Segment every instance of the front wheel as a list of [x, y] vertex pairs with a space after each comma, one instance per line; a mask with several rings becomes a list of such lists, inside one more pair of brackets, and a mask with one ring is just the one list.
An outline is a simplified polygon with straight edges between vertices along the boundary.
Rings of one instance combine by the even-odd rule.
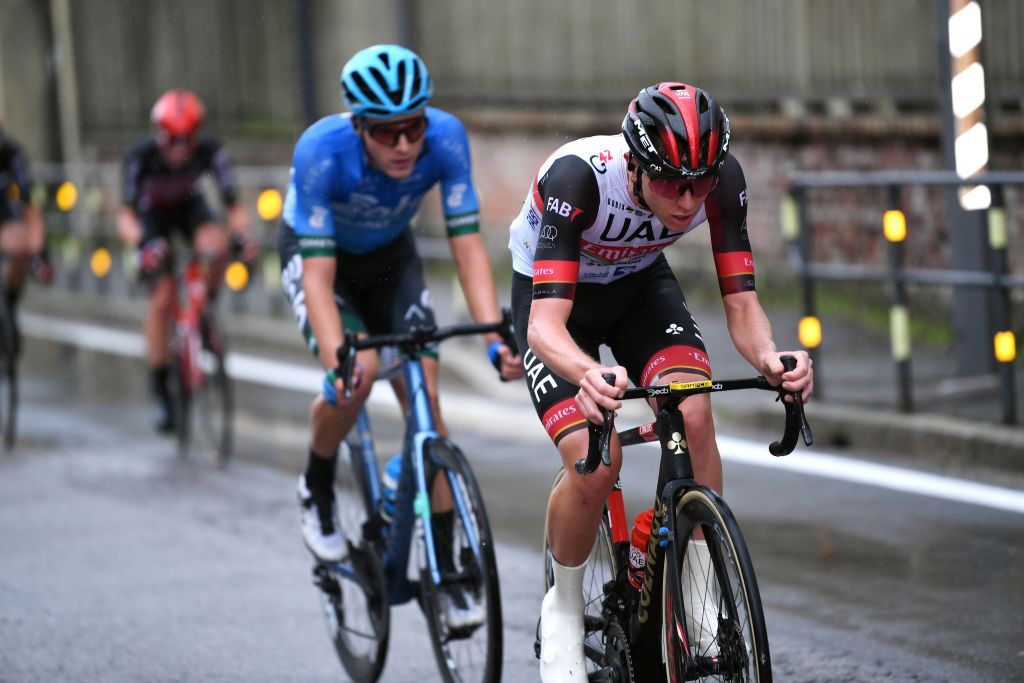
[[767, 683], [772, 680], [771, 663], [762, 606], [751, 560], [737, 523], [726, 503], [715, 492], [699, 487], [685, 492], [675, 504], [675, 564], [667, 563], [663, 578], [662, 594], [664, 598], [662, 643], [668, 680], [700, 680], [737, 682], [753, 681]]
[[499, 582], [493, 539], [480, 490], [465, 456], [452, 444], [439, 439], [430, 445], [429, 468], [446, 482], [456, 503], [451, 531], [434, 532], [436, 563], [441, 573], [441, 584], [435, 583], [424, 553], [420, 554], [420, 601], [427, 620], [436, 659], [443, 678], [447, 683], [487, 682], [501, 680], [503, 626]]
[[199, 337], [194, 337], [195, 331], [179, 334], [177, 361], [174, 375], [179, 451], [183, 456], [192, 451], [198, 451], [216, 466], [225, 466], [230, 459], [233, 449], [233, 413], [234, 409], [232, 387], [226, 371], [226, 353], [219, 331], [210, 319], [204, 319]]
[[17, 360], [19, 350], [18, 333], [9, 309], [0, 301], [0, 435], [5, 449], [9, 450], [14, 447], [16, 434], [16, 417], [18, 401]]
[[356, 683], [375, 683], [380, 677], [387, 654], [390, 624], [390, 610], [383, 571], [375, 549], [364, 544], [355, 545], [350, 542], [346, 559], [336, 564], [317, 564], [314, 570], [314, 581], [321, 590], [321, 601], [328, 632], [343, 668]]

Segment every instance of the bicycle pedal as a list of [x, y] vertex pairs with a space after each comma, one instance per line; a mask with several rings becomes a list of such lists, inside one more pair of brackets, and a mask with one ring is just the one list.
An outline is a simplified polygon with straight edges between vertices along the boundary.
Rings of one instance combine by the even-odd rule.
[[588, 675], [588, 681], [591, 683], [619, 683], [620, 678], [616, 670], [612, 666], [607, 666], [593, 672]]

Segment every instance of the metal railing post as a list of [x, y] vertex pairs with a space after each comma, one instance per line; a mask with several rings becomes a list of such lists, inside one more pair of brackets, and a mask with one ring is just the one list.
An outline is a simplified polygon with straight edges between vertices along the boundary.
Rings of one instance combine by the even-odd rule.
[[[800, 271], [802, 300], [805, 317], [817, 318], [814, 282], [809, 270], [812, 256], [812, 233], [807, 213], [807, 200], [805, 188], [797, 186], [793, 189], [793, 194], [797, 208], [797, 229], [796, 242], [800, 258]], [[814, 368], [815, 378], [815, 393], [822, 399], [825, 395], [821, 364], [820, 344], [807, 349]]]
[[890, 324], [891, 350], [896, 371], [898, 408], [902, 412], [908, 413], [913, 411], [911, 360], [911, 338], [906, 288], [904, 280], [905, 254], [904, 242], [906, 234], [905, 214], [900, 210], [900, 186], [893, 185], [888, 188], [888, 201], [889, 209], [883, 221], [883, 226], [888, 244], [888, 271], [892, 303], [890, 311]]
[[[1004, 278], [1008, 272], [1007, 245], [1008, 238], [1002, 185], [997, 185], [992, 187], [992, 203], [988, 213], [988, 240], [990, 251], [990, 261], [993, 275], [994, 323], [995, 333], [1011, 333], [1011, 302], [1009, 289]], [[997, 354], [997, 362], [1001, 391], [1002, 423], [1010, 425], [1017, 424], [1016, 388], [1014, 358], [1008, 360], [1000, 359]]]

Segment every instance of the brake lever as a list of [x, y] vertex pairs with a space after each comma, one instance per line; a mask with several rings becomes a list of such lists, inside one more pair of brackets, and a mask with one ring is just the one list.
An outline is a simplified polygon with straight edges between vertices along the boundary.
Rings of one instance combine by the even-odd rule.
[[356, 355], [357, 350], [354, 343], [356, 339], [356, 335], [350, 332], [346, 332], [344, 342], [337, 350], [336, 354], [339, 365], [339, 374], [343, 382], [344, 388], [344, 395], [347, 400], [352, 398], [352, 376], [354, 371]]

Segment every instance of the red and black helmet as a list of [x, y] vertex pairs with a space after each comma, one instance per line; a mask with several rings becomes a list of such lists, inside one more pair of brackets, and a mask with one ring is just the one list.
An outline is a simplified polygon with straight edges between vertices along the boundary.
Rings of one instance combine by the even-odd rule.
[[643, 89], [630, 104], [622, 125], [622, 132], [636, 162], [649, 174], [693, 178], [716, 174], [727, 159], [730, 134], [729, 119], [711, 94], [705, 90], [679, 82], [664, 82]]
[[196, 95], [187, 90], [178, 88], [167, 91], [154, 104], [151, 114], [152, 123], [160, 129], [174, 136], [190, 136], [197, 132], [204, 120], [205, 112], [201, 101]]

